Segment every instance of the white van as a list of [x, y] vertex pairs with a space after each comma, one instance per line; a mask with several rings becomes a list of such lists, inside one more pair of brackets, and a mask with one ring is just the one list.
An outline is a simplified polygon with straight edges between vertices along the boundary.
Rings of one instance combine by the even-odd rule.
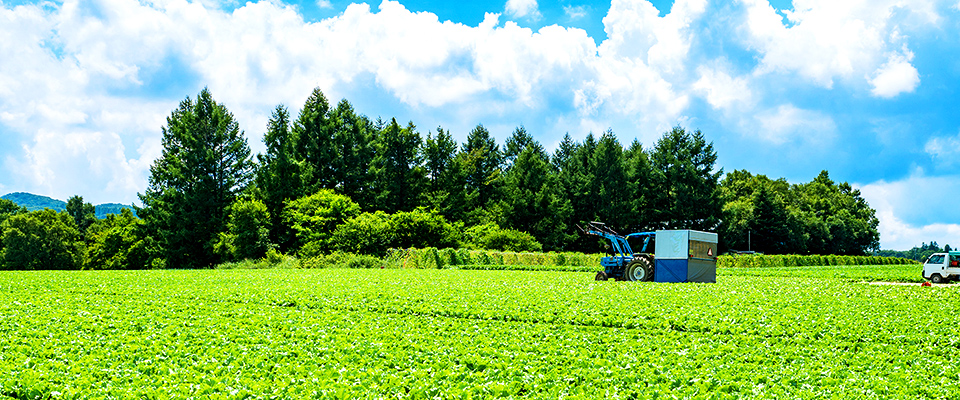
[[940, 283], [956, 279], [960, 279], [960, 251], [952, 251], [948, 253], [937, 253], [933, 254], [924, 262], [923, 269], [923, 277], [934, 283]]

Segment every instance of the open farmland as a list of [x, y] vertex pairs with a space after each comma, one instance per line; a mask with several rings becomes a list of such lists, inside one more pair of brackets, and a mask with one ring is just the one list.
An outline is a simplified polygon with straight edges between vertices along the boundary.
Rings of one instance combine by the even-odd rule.
[[945, 306], [960, 301], [957, 289], [866, 285], [839, 278], [739, 275], [737, 270], [722, 270], [717, 284], [664, 284], [591, 281], [592, 273], [572, 272], [423, 270], [330, 270], [6, 272], [0, 275], [0, 394], [15, 398], [432, 398], [437, 397], [664, 398], [956, 398], [960, 393], [960, 318]]

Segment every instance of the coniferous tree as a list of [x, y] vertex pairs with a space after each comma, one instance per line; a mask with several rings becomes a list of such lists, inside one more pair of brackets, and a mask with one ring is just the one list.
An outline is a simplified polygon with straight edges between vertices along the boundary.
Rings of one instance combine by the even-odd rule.
[[268, 123], [268, 128], [263, 140], [266, 146], [266, 153], [258, 155], [259, 163], [256, 172], [256, 180], [258, 191], [270, 217], [270, 242], [278, 245], [281, 251], [287, 251], [290, 247], [293, 236], [288, 227], [281, 222], [281, 215], [285, 202], [298, 198], [302, 195], [304, 190], [301, 172], [303, 163], [296, 161], [295, 149], [297, 141], [290, 127], [289, 113], [284, 106], [278, 105], [274, 111]]
[[711, 143], [707, 143], [700, 130], [690, 133], [678, 126], [665, 134], [657, 143], [651, 156], [654, 186], [652, 206], [655, 211], [654, 218], [661, 227], [671, 229], [695, 229], [709, 231], [714, 231], [719, 223], [722, 205], [719, 198], [718, 185], [722, 170], [714, 171], [717, 155]]
[[293, 126], [293, 132], [296, 139], [296, 146], [297, 160], [303, 162], [302, 177], [305, 184], [303, 194], [313, 193], [322, 188], [333, 189], [336, 185], [335, 167], [337, 160], [337, 154], [333, 127], [329, 118], [330, 108], [328, 100], [319, 88], [315, 88], [306, 101], [303, 108]]
[[393, 213], [399, 211], [411, 211], [420, 205], [421, 192], [425, 185], [425, 173], [420, 152], [422, 140], [414, 125], [410, 123], [402, 129], [394, 118], [390, 123], [385, 126], [378, 136], [378, 141], [376, 145], [376, 153], [371, 168], [371, 172], [374, 176], [377, 208], [388, 213]]
[[464, 218], [465, 212], [465, 197], [464, 193], [465, 181], [460, 169], [460, 164], [456, 162], [456, 157], [458, 145], [450, 133], [438, 126], [436, 138], [429, 132], [424, 145], [423, 152], [428, 183], [425, 195], [425, 204], [435, 209], [448, 220], [460, 220]]
[[513, 166], [505, 175], [503, 191], [504, 199], [508, 206], [506, 212], [506, 227], [527, 232], [541, 241], [545, 250], [561, 250], [572, 238], [572, 234], [569, 230], [566, 222], [572, 212], [569, 202], [561, 193], [561, 187], [558, 183], [557, 174], [553, 172], [547, 156], [537, 143], [529, 143], [526, 149], [519, 154]]
[[482, 220], [491, 218], [483, 214], [489, 213], [499, 199], [497, 195], [501, 181], [501, 175], [502, 155], [498, 146], [488, 130], [481, 124], [471, 130], [457, 157], [461, 170], [464, 175], [466, 195], [465, 200], [470, 215], [468, 219], [470, 223], [488, 222]]
[[221, 261], [212, 248], [219, 234], [225, 230], [230, 206], [252, 179], [252, 167], [250, 149], [233, 116], [224, 105], [216, 102], [207, 88], [200, 92], [195, 100], [187, 97], [167, 119], [167, 125], [162, 128], [163, 155], [152, 164], [148, 188], [139, 197], [144, 206], [137, 209], [138, 215], [143, 218], [149, 231], [156, 239], [162, 248], [168, 267], [177, 268], [210, 267]]
[[631, 193], [626, 172], [622, 146], [612, 132], [608, 130], [600, 138], [596, 150], [592, 155], [590, 163], [597, 197], [596, 219], [606, 223], [615, 230], [624, 232], [629, 228], [630, 198]]
[[333, 171], [336, 190], [361, 205], [362, 209], [371, 209], [374, 204], [374, 194], [372, 190], [372, 178], [370, 174], [370, 169], [375, 153], [373, 141], [374, 137], [372, 124], [365, 116], [357, 115], [350, 102], [342, 100], [330, 114], [330, 121], [333, 131], [336, 154]]
[[650, 198], [653, 190], [651, 178], [651, 168], [648, 155], [638, 140], [634, 139], [630, 146], [624, 153], [624, 157], [627, 180], [626, 184], [629, 192], [627, 208], [631, 211], [623, 218], [630, 231], [649, 231], [652, 212], [650, 204]]

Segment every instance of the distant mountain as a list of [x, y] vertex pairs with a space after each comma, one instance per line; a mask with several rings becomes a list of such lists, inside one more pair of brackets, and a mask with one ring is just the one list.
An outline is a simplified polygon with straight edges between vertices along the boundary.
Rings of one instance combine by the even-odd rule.
[[35, 211], [49, 208], [58, 211], [64, 211], [66, 206], [66, 202], [48, 197], [22, 192], [15, 192], [0, 197], [0, 198], [10, 200], [19, 205], [26, 208], [30, 211]]
[[[58, 211], [64, 211], [66, 206], [66, 202], [48, 197], [29, 193], [19, 192], [0, 196], [0, 198], [10, 200], [19, 205], [25, 207], [30, 211], [40, 210], [48, 208]], [[103, 219], [109, 214], [119, 214], [122, 209], [126, 208], [136, 213], [132, 206], [115, 203], [106, 203], [95, 206], [95, 214], [97, 218]]]

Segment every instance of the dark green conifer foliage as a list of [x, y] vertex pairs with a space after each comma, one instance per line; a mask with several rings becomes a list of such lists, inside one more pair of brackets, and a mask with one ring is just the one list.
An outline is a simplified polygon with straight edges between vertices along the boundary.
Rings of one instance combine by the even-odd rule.
[[224, 105], [216, 102], [206, 87], [198, 95], [196, 99], [186, 98], [167, 119], [167, 125], [162, 128], [163, 154], [152, 164], [148, 188], [140, 197], [143, 207], [137, 210], [138, 215], [146, 222], [148, 230], [157, 240], [164, 251], [167, 266], [173, 268], [211, 267], [221, 260], [212, 250], [219, 233], [225, 231], [229, 207], [252, 179], [253, 165], [248, 145], [233, 116]]

